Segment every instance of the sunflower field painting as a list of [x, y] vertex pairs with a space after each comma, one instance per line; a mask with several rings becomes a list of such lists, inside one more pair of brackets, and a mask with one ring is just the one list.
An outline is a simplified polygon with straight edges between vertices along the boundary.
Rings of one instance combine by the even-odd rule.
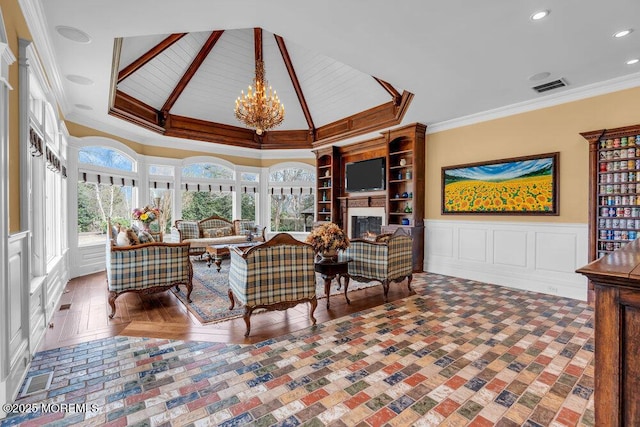
[[558, 162], [559, 152], [539, 155], [499, 160], [494, 161], [447, 167], [442, 168], [442, 214], [474, 213], [558, 215]]

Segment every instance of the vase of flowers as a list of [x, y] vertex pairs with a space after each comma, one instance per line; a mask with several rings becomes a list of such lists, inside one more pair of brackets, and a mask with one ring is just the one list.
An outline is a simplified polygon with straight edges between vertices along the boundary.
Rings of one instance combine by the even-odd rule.
[[149, 231], [149, 224], [157, 219], [159, 215], [159, 211], [157, 208], [153, 208], [149, 206], [145, 206], [144, 208], [134, 208], [132, 212], [132, 216], [134, 220], [140, 221], [142, 227], [145, 231]]
[[337, 260], [337, 253], [339, 250], [343, 250], [349, 247], [350, 242], [345, 232], [336, 224], [331, 222], [327, 222], [315, 227], [306, 238], [306, 242], [312, 245], [313, 249], [320, 257], [322, 262], [329, 262]]

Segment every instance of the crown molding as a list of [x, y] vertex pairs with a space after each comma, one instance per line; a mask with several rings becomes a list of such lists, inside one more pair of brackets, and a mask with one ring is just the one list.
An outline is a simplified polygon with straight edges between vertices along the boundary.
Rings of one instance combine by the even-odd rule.
[[453, 129], [513, 115], [558, 105], [618, 91], [635, 87], [640, 86], [640, 72], [564, 91], [560, 93], [545, 96], [544, 98], [517, 103], [478, 113], [429, 125], [426, 133], [429, 134]]
[[316, 159], [311, 149], [284, 149], [264, 150], [229, 146], [227, 145], [160, 135], [150, 132], [150, 136], [141, 136], [140, 134], [124, 130], [116, 126], [84, 117], [76, 116], [72, 114], [68, 120], [83, 126], [113, 135], [115, 137], [126, 139], [146, 146], [166, 148], [170, 147], [182, 150], [190, 150], [213, 155], [224, 155], [263, 160], [268, 159]]
[[64, 117], [70, 110], [69, 104], [65, 95], [61, 77], [58, 70], [54, 52], [48, 37], [46, 27], [42, 2], [35, 0], [18, 0], [20, 6], [26, 22], [34, 42], [37, 47], [38, 56], [45, 70], [50, 85], [55, 95], [55, 98]]

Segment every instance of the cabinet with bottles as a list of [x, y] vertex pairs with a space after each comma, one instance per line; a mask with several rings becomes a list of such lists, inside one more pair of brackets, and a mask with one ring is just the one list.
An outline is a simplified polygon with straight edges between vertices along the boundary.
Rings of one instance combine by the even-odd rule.
[[[580, 134], [590, 143], [589, 222], [589, 262], [602, 257], [640, 237], [640, 125], [611, 129], [597, 130]], [[593, 288], [590, 283], [589, 301], [593, 299]]]

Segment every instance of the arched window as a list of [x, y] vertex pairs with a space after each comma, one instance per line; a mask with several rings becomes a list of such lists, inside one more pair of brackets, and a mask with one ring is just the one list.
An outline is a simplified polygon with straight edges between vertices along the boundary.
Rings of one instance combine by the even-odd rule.
[[300, 164], [286, 164], [273, 167], [269, 173], [270, 218], [270, 230], [280, 232], [302, 232], [308, 230], [307, 218], [312, 218], [315, 200], [315, 171], [312, 166]]
[[233, 221], [233, 196], [235, 180], [235, 174], [232, 168], [222, 164], [205, 161], [198, 161], [182, 167], [181, 173], [182, 181], [181, 190], [182, 219], [199, 220], [215, 215]]
[[111, 218], [112, 224], [119, 223], [124, 226], [130, 226], [134, 189], [137, 184], [136, 163], [133, 158], [121, 151], [114, 148], [103, 146], [87, 146], [80, 149], [78, 153], [78, 193], [77, 197], [78, 215], [78, 242], [79, 246], [103, 243], [107, 219]]

